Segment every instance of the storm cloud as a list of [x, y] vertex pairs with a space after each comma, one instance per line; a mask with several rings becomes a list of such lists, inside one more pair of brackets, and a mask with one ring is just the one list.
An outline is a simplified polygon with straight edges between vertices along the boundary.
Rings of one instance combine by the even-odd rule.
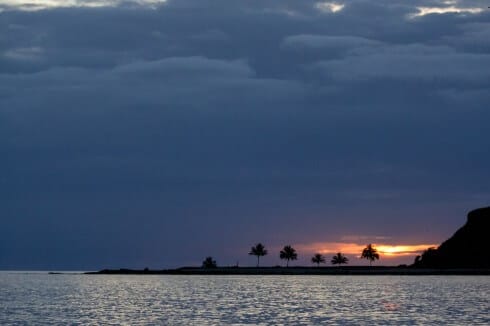
[[166, 267], [199, 263], [205, 255], [213, 255], [222, 264], [253, 264], [246, 252], [258, 240], [275, 249], [282, 245], [341, 241], [343, 237], [354, 235], [365, 240], [383, 237], [391, 244], [438, 243], [463, 224], [466, 210], [487, 204], [490, 193], [490, 135], [488, 130], [490, 94], [490, 12], [477, 1], [341, 1], [337, 2], [207, 0], [51, 2], [34, 6], [22, 1], [0, 1], [0, 268], [57, 269], [93, 269], [105, 267]]

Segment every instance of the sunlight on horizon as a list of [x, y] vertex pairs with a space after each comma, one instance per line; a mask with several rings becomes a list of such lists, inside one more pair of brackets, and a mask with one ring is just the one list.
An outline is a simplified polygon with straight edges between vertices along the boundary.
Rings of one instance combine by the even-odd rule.
[[[317, 243], [301, 244], [294, 246], [300, 251], [304, 251], [314, 253], [329, 254], [333, 254], [340, 252], [346, 255], [353, 255], [359, 258], [362, 251], [366, 246], [366, 244], [362, 244], [350, 242], [315, 242]], [[437, 247], [437, 244], [395, 244], [373, 243], [373, 245], [378, 251], [381, 257], [387, 259], [404, 257], [408, 256], [412, 256], [414, 257], [420, 254], [425, 250], [431, 247]]]

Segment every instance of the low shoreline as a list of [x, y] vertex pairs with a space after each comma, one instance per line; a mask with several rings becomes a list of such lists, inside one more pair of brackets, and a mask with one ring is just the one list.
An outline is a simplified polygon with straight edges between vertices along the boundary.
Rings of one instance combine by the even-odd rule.
[[174, 269], [153, 270], [117, 269], [106, 269], [95, 272], [86, 272], [87, 275], [490, 275], [490, 269], [448, 269], [397, 267], [375, 266], [377, 267], [355, 266], [349, 267], [221, 267], [213, 268], [185, 267]]

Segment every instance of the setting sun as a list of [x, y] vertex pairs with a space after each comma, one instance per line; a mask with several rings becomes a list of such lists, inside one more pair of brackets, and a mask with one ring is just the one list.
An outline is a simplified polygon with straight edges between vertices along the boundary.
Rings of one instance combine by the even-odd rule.
[[390, 256], [401, 255], [413, 255], [418, 254], [430, 247], [436, 247], [436, 245], [430, 244], [418, 244], [414, 245], [377, 245], [378, 252], [382, 255]]
[[[312, 252], [316, 252], [324, 254], [332, 254], [337, 252], [341, 252], [348, 255], [354, 255], [358, 257], [365, 246], [365, 244], [342, 242], [327, 242], [323, 243], [317, 242], [319, 243], [303, 244], [297, 245], [298, 249], [302, 251]], [[437, 247], [437, 244], [407, 244], [397, 245], [378, 243], [373, 243], [374, 246], [378, 251], [381, 256], [387, 259], [403, 256], [416, 256], [425, 250], [430, 247]]]

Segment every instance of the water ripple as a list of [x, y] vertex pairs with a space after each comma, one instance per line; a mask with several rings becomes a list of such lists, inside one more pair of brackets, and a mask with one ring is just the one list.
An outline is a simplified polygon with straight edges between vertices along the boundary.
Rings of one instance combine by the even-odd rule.
[[330, 325], [395, 324], [486, 325], [490, 324], [489, 308], [490, 280], [487, 276], [175, 276], [59, 275], [0, 273], [0, 325], [68, 325], [271, 325]]

